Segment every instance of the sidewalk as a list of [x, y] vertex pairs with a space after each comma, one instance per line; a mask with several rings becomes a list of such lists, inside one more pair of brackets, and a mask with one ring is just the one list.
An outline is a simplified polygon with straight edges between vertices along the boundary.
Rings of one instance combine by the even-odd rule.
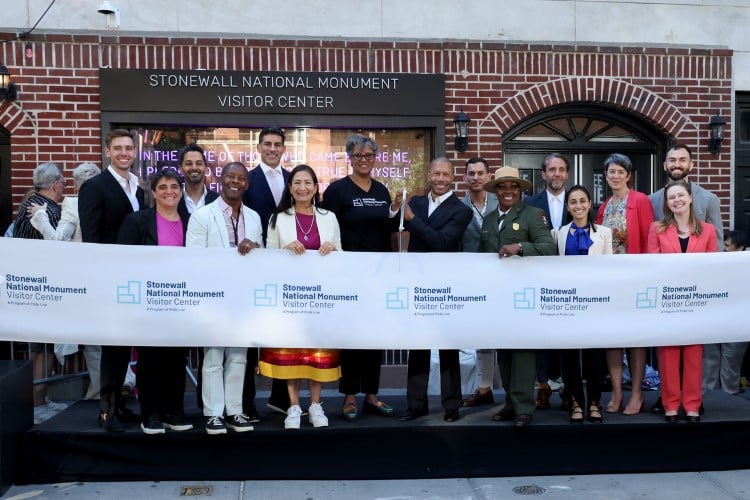
[[[213, 500], [243, 500], [248, 499], [279, 500], [316, 500], [387, 499], [391, 500], [424, 499], [470, 499], [483, 500], [532, 498], [606, 500], [634, 499], [685, 500], [739, 500], [750, 499], [750, 470], [738, 471], [664, 474], [523, 477], [515, 478], [470, 478], [434, 480], [350, 481], [239, 481], [206, 483], [198, 481], [189, 483], [173, 482], [87, 483], [65, 483], [50, 485], [13, 486], [2, 500], [43, 499], [74, 499], [79, 500], [102, 499], [147, 498], [155, 500], [185, 498], [209, 498]], [[304, 466], [304, 458], [300, 457], [296, 466]]]

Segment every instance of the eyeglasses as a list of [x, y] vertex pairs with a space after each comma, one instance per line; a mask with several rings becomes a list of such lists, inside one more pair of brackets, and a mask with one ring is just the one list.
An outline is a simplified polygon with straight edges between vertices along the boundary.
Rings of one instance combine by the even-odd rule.
[[364, 159], [364, 160], [371, 161], [375, 159], [376, 155], [373, 153], [359, 154], [361, 153], [356, 153], [351, 155], [351, 158], [356, 161], [360, 161]]

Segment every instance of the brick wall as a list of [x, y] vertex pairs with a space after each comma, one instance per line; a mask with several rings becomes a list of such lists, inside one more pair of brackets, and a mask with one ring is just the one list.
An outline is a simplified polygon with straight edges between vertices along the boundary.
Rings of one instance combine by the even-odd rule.
[[732, 51], [723, 49], [707, 49], [458, 42], [412, 42], [114, 37], [86, 35], [32, 35], [33, 58], [24, 57], [24, 43], [17, 41], [0, 45], [0, 60], [9, 68], [20, 88], [19, 101], [0, 104], [0, 124], [12, 133], [11, 144], [14, 205], [30, 183], [31, 171], [42, 160], [62, 164], [68, 171], [80, 162], [101, 160], [98, 81], [98, 67], [128, 68], [197, 69], [251, 71], [306, 71], [444, 73], [446, 77], [446, 144], [453, 144], [452, 119], [461, 108], [472, 117], [473, 130], [469, 151], [464, 154], [448, 153], [460, 167], [468, 157], [480, 153], [494, 165], [502, 164], [502, 136], [508, 129], [541, 109], [563, 103], [584, 102], [606, 105], [644, 119], [666, 134], [690, 145], [697, 153], [698, 167], [693, 178], [720, 196], [725, 219], [729, 221], [731, 122], [727, 126], [725, 146], [719, 156], [707, 154], [708, 120], [717, 111], [729, 122], [732, 115]]

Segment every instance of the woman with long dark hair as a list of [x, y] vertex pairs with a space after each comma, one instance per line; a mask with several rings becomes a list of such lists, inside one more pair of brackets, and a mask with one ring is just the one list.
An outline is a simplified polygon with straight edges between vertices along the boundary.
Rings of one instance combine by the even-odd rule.
[[[332, 212], [319, 208], [320, 199], [318, 181], [314, 171], [309, 165], [298, 165], [291, 172], [276, 212], [271, 216], [266, 245], [268, 249], [285, 249], [300, 255], [312, 249], [324, 256], [341, 249], [340, 231], [336, 217]], [[328, 420], [320, 403], [322, 383], [336, 381], [340, 378], [339, 350], [311, 348], [262, 348], [260, 355], [259, 370], [262, 375], [286, 380], [291, 404], [285, 422], [285, 429], [299, 429], [302, 412], [299, 399], [300, 379], [307, 379], [310, 392], [309, 420], [313, 427], [328, 427]]]
[[[565, 396], [568, 400], [570, 423], [582, 423], [584, 419], [583, 407], [588, 404], [586, 418], [592, 422], [602, 422], [601, 397], [601, 390], [606, 372], [605, 354], [603, 349], [583, 349], [582, 354], [584, 371], [583, 376], [586, 380], [586, 398], [584, 394], [582, 380], [581, 359], [578, 349], [562, 350], [563, 362], [563, 379], [566, 387]], [[612, 254], [612, 233], [609, 228], [595, 224], [591, 210], [592, 206], [590, 194], [584, 186], [575, 185], [566, 192], [565, 205], [573, 221], [558, 230], [556, 236], [560, 255], [571, 256]]]

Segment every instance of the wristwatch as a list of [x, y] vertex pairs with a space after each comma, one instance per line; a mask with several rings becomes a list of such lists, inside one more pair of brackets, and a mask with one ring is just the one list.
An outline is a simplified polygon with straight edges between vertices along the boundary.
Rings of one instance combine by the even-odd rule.
[[518, 254], [519, 256], [523, 256], [523, 247], [521, 242], [517, 243], [519, 247], [519, 251]]

